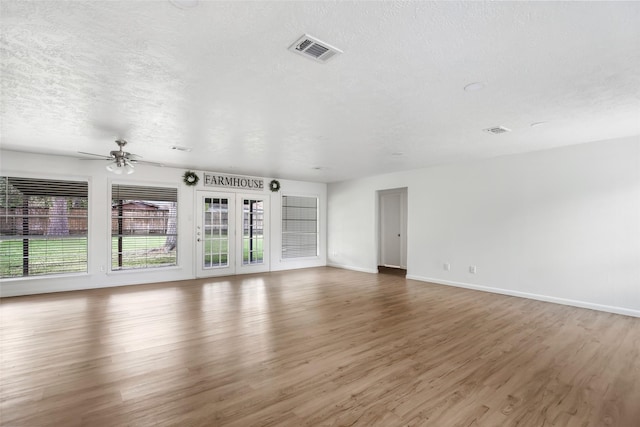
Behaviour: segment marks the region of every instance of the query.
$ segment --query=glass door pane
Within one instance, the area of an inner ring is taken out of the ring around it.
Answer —
[[[228,224],[229,202],[228,198],[211,198],[207,197],[205,200],[203,239],[204,248],[203,249],[203,258],[204,267],[212,267],[229,266],[228,250],[229,244]]]
[[[200,212],[196,229],[197,275],[202,277],[235,274],[234,252],[234,229],[235,195],[226,193],[198,192],[198,211]]]
[[[261,200],[243,199],[243,215],[242,222],[243,226],[242,239],[242,244],[243,252],[242,261],[243,265],[263,264],[264,260],[264,202]]]
[[[238,240],[236,273],[252,273],[269,271],[269,230],[268,226],[269,222],[269,198],[259,194],[237,194],[237,208]]]

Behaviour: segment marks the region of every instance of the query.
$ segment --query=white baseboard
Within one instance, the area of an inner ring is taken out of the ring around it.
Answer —
[[[73,283],[63,284],[58,283],[50,284],[43,282],[29,284],[29,286],[15,286],[15,284],[0,284],[0,298],[54,293],[78,291],[125,286],[131,286],[147,284],[147,282],[103,283],[93,283],[89,281],[82,284]]]
[[[490,287],[465,283],[411,275],[407,274],[406,278],[419,281],[469,289],[506,295],[548,302],[577,307],[630,316],[635,317],[640,317],[640,310],[635,310],[621,307],[611,306],[575,300],[522,292],[499,288]]]
[[[358,267],[334,263],[327,263],[327,266],[331,267],[338,268],[360,272],[377,274],[378,273],[377,269],[369,269]]]

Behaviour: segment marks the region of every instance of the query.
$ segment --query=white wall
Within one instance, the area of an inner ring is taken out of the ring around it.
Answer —
[[[185,169],[148,167],[138,166],[134,174],[126,176],[112,174],[106,171],[102,161],[82,161],[68,157],[39,155],[0,150],[0,175],[42,178],[89,180],[89,237],[88,272],[84,274],[59,275],[0,280],[0,297],[62,291],[191,279],[195,277],[195,229],[195,191],[204,189],[201,179],[197,186],[189,187],[183,184],[182,177]],[[178,187],[178,266],[145,270],[110,272],[110,237],[111,213],[109,195],[111,182]],[[281,189],[279,193],[271,193],[271,270],[282,270],[326,265],[326,184],[281,180]],[[319,197],[320,217],[320,257],[295,261],[281,260],[281,197],[282,193],[289,194],[315,196]],[[216,191],[220,189],[208,187]]]
[[[271,271],[285,270],[318,266],[325,266],[327,262],[326,252],[327,244],[327,235],[326,231],[327,217],[327,185],[323,183],[314,183],[286,180],[279,180],[282,188],[278,193],[272,194],[271,203]],[[319,223],[320,233],[318,245],[318,250],[319,256],[315,258],[287,259],[282,259],[282,241],[281,237],[282,229],[282,195],[291,196],[296,196],[317,197],[319,203],[318,207],[319,211]]]
[[[640,137],[581,144],[558,149],[384,175],[329,185],[328,250],[329,265],[371,272],[376,272],[376,190],[408,186],[408,278],[534,298],[631,315],[640,316]],[[451,271],[443,271],[444,262],[451,263]],[[477,266],[477,274],[469,274],[470,265]]]

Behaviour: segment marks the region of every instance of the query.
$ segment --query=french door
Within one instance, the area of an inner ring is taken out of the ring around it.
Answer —
[[[196,226],[196,245],[197,263],[196,272],[198,277],[207,277],[269,271],[268,197],[260,193],[252,194],[243,194],[201,191],[197,191],[198,215]]]

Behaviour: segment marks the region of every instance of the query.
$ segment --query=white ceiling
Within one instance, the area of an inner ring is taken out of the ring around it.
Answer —
[[[3,0],[0,4],[2,67],[1,139],[3,149],[77,156],[78,150],[104,154],[115,148],[114,138],[127,137],[130,150],[149,160],[184,168],[328,182],[406,169],[640,134],[640,2],[212,2],[200,1],[195,8],[180,8],[168,1],[54,1],[32,2]],[[286,49],[305,32],[345,51],[324,65],[294,54]],[[492,136],[481,129],[501,125],[514,130],[510,133]],[[462,88],[473,81],[487,84],[483,90],[468,93]],[[189,154],[169,149],[175,144],[194,148]],[[533,122],[548,122],[531,128]]]

